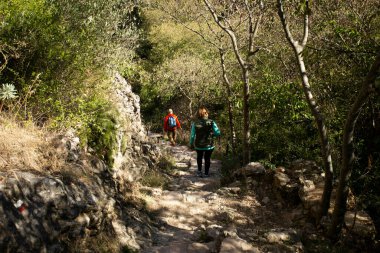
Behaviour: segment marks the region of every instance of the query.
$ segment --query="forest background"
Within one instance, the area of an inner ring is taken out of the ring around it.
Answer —
[[[109,151],[115,149],[117,114],[111,95],[113,72],[118,71],[126,78],[141,99],[144,122],[150,131],[161,132],[163,118],[168,108],[172,108],[184,124],[184,134],[188,129],[198,106],[204,105],[210,109],[210,117],[216,120],[223,133],[222,143],[218,151],[223,161],[224,175],[227,182],[233,170],[250,161],[259,161],[272,169],[299,159],[314,160],[323,167],[324,159],[318,123],[305,96],[304,79],[300,74],[299,63],[286,36],[278,11],[280,1],[190,1],[64,0],[6,0],[0,2],[0,107],[2,120],[11,119],[24,124],[33,124],[54,131],[70,128],[76,129],[83,145],[93,148],[100,157],[107,158]],[[327,130],[334,182],[338,180],[342,167],[345,123],[363,85],[366,81],[380,48],[380,27],[379,2],[374,0],[330,1],[321,0],[307,1],[284,1],[286,17],[294,38],[301,41],[305,34],[305,17],[308,17],[308,40],[301,52],[313,97]],[[380,128],[379,73],[375,71],[373,85],[360,109],[355,125],[352,168],[344,177],[357,198],[357,205],[369,212],[379,228],[380,200],[378,181],[380,177]],[[222,28],[229,24],[238,43],[235,48],[230,34]]]

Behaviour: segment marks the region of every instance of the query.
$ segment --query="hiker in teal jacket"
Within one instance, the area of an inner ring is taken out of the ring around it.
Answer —
[[[190,147],[195,148],[197,155],[197,163],[198,167],[197,174],[198,176],[202,177],[202,161],[204,157],[205,163],[205,172],[204,176],[207,177],[209,176],[209,171],[210,165],[211,155],[214,149],[214,138],[221,134],[219,129],[214,121],[208,118],[208,111],[205,107],[201,107],[198,111],[198,119],[192,123],[191,129],[190,142]]]

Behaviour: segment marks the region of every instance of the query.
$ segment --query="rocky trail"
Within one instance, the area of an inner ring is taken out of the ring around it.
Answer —
[[[162,148],[167,149],[175,159],[176,169],[171,175],[171,181],[165,190],[155,189],[151,191],[149,206],[150,210],[155,210],[157,222],[161,225],[152,236],[152,246],[144,249],[143,253],[184,253],[221,252],[225,253],[252,252],[304,252],[299,226],[294,220],[304,220],[303,227],[308,226],[301,211],[288,209],[280,202],[271,200],[265,193],[268,189],[259,187],[261,193],[249,188],[243,194],[241,186],[237,183],[223,188],[220,183],[221,171],[221,162],[217,160],[212,160],[210,178],[201,178],[196,176],[196,153],[185,146],[171,146],[164,144]],[[251,180],[251,184],[257,189],[259,185],[255,180]]]

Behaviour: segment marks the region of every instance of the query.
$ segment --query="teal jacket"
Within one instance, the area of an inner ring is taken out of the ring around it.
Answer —
[[[193,122],[191,126],[190,142],[190,146],[192,147],[196,138],[196,134],[195,123]],[[212,121],[212,126],[213,136],[216,137],[221,135],[221,133],[219,129],[214,121]],[[211,150],[215,148],[213,145],[212,146],[206,147],[205,148],[201,147],[195,147],[196,150]]]

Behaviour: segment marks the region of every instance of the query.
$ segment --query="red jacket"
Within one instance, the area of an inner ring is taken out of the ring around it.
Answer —
[[[168,114],[164,119],[164,128],[165,132],[170,131],[176,130],[177,128],[181,128],[180,122],[179,121],[176,115],[174,114]],[[172,128],[171,129],[168,125],[168,119],[171,115],[172,116],[175,118],[176,122],[176,127]]]

